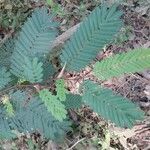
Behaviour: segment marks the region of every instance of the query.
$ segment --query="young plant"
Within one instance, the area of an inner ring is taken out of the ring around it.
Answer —
[[[69,121],[69,116],[66,114],[68,109],[78,108],[84,104],[88,106],[104,118],[113,122],[117,125],[123,127],[132,127],[137,119],[138,120],[143,118],[144,114],[135,104],[119,95],[115,95],[110,89],[107,89],[89,80],[85,81],[81,86],[82,91],[77,94],[73,94],[66,90],[65,83],[63,76],[55,81],[55,89],[51,89],[49,85],[53,85],[53,82],[47,85],[47,79],[49,82],[49,76],[54,77],[53,75],[56,71],[48,60],[48,56],[53,52],[52,45],[58,33],[57,28],[59,25],[54,19],[54,18],[45,7],[35,9],[35,10],[25,23],[17,39],[12,40],[12,39],[3,44],[0,50],[1,55],[0,66],[0,92],[2,103],[0,106],[0,138],[10,139],[16,137],[16,130],[24,134],[29,133],[38,132],[44,135],[45,138],[55,140],[62,139],[66,132],[70,130],[71,121]],[[92,61],[105,45],[111,42],[122,26],[122,22],[120,18],[122,14],[118,9],[116,4],[112,5],[114,6],[108,7],[104,5],[98,7],[82,22],[77,30],[67,43],[64,46],[60,58],[62,66],[66,66],[66,71],[79,71],[83,69],[92,62]],[[103,80],[109,79],[113,77],[117,77],[126,73],[132,73],[143,70],[150,67],[150,49],[139,49],[116,55],[96,63],[93,72],[97,77]]]

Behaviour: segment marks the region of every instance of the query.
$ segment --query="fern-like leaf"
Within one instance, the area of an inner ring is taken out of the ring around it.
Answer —
[[[113,77],[117,77],[128,73],[133,73],[142,71],[142,70],[150,68],[150,48],[146,49],[140,48],[142,49],[137,49],[130,51],[129,52],[115,55],[109,58],[107,58],[100,62],[98,62],[95,64],[93,72],[94,72],[95,76],[103,80],[105,80],[109,79]]]
[[[2,140],[7,139],[7,140],[11,139],[16,138],[16,136],[12,131],[11,126],[10,128],[10,123],[8,117],[9,119],[8,113],[4,107],[2,106],[4,105],[0,105],[0,139]]]
[[[63,52],[62,50],[61,60],[64,66],[65,62],[66,64],[66,69],[72,71],[79,71],[91,62],[92,59],[94,59],[100,50],[113,39],[114,35],[118,32],[122,24],[121,20],[119,19],[122,14],[121,12],[117,10],[117,6],[116,4],[114,5],[108,9],[106,5],[102,5],[101,7],[97,7],[89,16],[89,17],[85,19],[75,33],[64,47]]]
[[[53,20],[53,16],[48,13],[48,9],[44,7],[43,8],[39,8],[35,9],[30,19],[29,17],[28,19],[23,26],[20,34],[16,43],[15,50],[22,51],[33,57],[37,56],[42,55],[49,52],[52,45],[52,43],[55,38],[57,34],[57,30],[56,28],[58,25],[58,23]]]
[[[34,57],[32,61],[28,56],[27,58],[24,54],[24,56],[22,56],[22,62],[19,63],[23,65],[18,65],[16,61],[16,60],[11,62],[13,63],[11,70],[12,69],[11,71],[13,74],[26,81],[30,81],[31,83],[40,82],[42,81],[43,75],[43,70],[42,66],[43,64],[37,60],[39,59],[35,57],[35,59]]]
[[[81,107],[82,105],[82,97],[80,95],[74,94],[67,94],[66,98],[66,102],[65,100],[64,104],[66,108],[67,109],[76,109]]]
[[[63,121],[61,122],[55,119],[50,112],[48,112],[45,106],[41,100],[37,98],[32,98],[32,100],[28,103],[26,107],[20,107],[23,109],[19,112],[18,110],[16,114],[15,113],[15,118],[11,118],[11,123],[12,121],[11,127],[16,129],[20,132],[27,133],[31,133],[38,132],[44,135],[44,137],[49,138],[47,139],[58,140],[62,138],[62,137],[69,128],[70,123],[67,121]]]
[[[8,39],[4,42],[6,43],[3,43],[0,47],[0,67],[5,67],[9,68],[10,66],[10,60],[12,53],[14,49],[15,43],[14,39],[10,38],[11,39]]]
[[[125,98],[122,98],[124,97],[118,95],[114,95],[111,90],[103,88],[94,83],[90,81],[86,81],[88,82],[85,82],[84,87],[85,89],[83,97],[83,101],[86,105],[90,106],[93,110],[106,119],[110,120],[116,124],[117,125],[123,127],[132,127],[136,120],[139,120],[143,118],[144,117],[144,113],[134,104]]]
[[[29,59],[25,59],[25,63],[23,67],[23,71],[24,71],[23,73],[25,80],[32,82],[30,83],[40,82],[42,81],[43,75],[43,70],[42,65],[44,65],[40,62],[38,62],[38,58],[34,58],[31,62]]]
[[[0,90],[4,88],[11,80],[10,76],[12,75],[7,71],[8,70],[4,67],[2,67],[0,71]]]
[[[43,65],[43,81],[45,81],[49,79],[50,77],[54,75],[55,72],[56,74],[56,70],[51,63],[47,60],[44,60],[42,61]]]
[[[65,101],[66,99],[66,94],[67,90],[65,88],[65,83],[63,79],[57,79],[56,82],[56,87],[57,97],[58,97],[60,101]]]
[[[7,117],[3,117],[3,116],[0,111],[0,123],[1,121],[0,126],[0,139],[3,140],[7,139],[8,140],[15,138],[16,138],[16,136],[12,131],[9,125],[9,123],[7,119],[5,118]]]
[[[12,105],[9,100],[9,96],[8,95],[4,95],[2,98],[2,102],[4,106],[4,108],[5,108],[8,115],[10,117],[14,116],[14,110]]]
[[[66,112],[65,106],[56,98],[58,97],[54,95],[53,96],[51,92],[46,89],[44,89],[40,91],[39,94],[40,97],[42,101],[43,101],[49,112],[53,113],[52,114],[57,120],[62,121],[66,118],[67,110]]]
[[[35,10],[32,15],[31,18],[28,18],[27,22],[23,25],[22,30],[15,44],[14,52],[13,52],[11,60],[11,72],[16,76],[20,78],[21,77],[22,78],[24,71],[24,67],[28,68],[27,67],[26,61],[27,59],[31,62],[33,62],[34,61],[30,61],[36,57],[40,59],[44,57],[46,53],[48,53],[50,50],[51,44],[55,37],[56,37],[57,33],[56,26],[57,28],[57,23],[53,21],[53,17],[52,16],[48,14],[48,10],[45,8],[39,8]],[[28,72],[34,73],[29,69],[33,68],[31,66],[26,72],[30,73]],[[36,76],[40,75],[37,73],[39,73],[40,72],[33,72],[38,74],[35,75]],[[42,66],[40,65],[38,64],[38,66]],[[32,75],[33,74],[29,75],[32,76]]]
[[[66,131],[70,130],[69,125],[70,127],[70,123],[66,120],[62,122],[61,122],[57,120],[52,116],[50,112],[48,112],[44,104],[39,98],[40,97],[33,97],[29,99],[29,93],[27,92],[18,91],[14,92],[13,91],[9,94],[10,96],[10,101],[13,106],[15,113],[15,115],[11,117],[8,116],[5,108],[1,106],[0,107],[0,138],[7,139],[16,138],[15,134],[13,134],[13,130],[18,131],[25,134],[27,133],[31,133],[38,132],[44,135],[45,138],[53,140],[58,140],[62,139],[66,132]]]

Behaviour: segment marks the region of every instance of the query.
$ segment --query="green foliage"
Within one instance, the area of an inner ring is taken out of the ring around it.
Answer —
[[[0,129],[0,135],[7,139],[9,137],[10,139],[10,137],[14,138],[15,137],[12,130],[16,130],[22,133],[32,133],[37,131],[44,135],[46,138],[55,140],[59,140],[65,133],[69,128],[70,123],[67,121],[60,122],[55,119],[47,110],[45,106],[41,100],[37,97],[32,97],[29,102],[27,102],[29,93],[19,91],[15,91],[17,92],[10,94],[11,100],[12,100],[12,104],[15,109],[15,116],[6,118],[7,115],[5,109],[2,107],[0,107],[0,122],[1,120]]]
[[[101,7],[97,7],[90,15],[90,16],[83,21],[80,26],[75,33],[71,38],[65,45],[61,56],[61,59],[63,66],[66,62],[66,69],[72,71],[79,71],[91,62],[92,59],[94,59],[100,50],[113,39],[113,37],[119,30],[122,25],[122,23],[120,19],[119,19],[122,14],[121,12],[117,10],[116,5],[114,5],[108,9],[106,5],[102,5]]]
[[[16,136],[12,131],[9,125],[9,122],[8,117],[9,117],[7,112],[5,108],[4,109],[3,105],[0,105],[0,138],[1,140],[6,139],[8,140],[16,137]]]
[[[52,1],[54,0],[46,0],[47,4],[51,6],[52,6],[54,2]]]
[[[0,128],[0,139],[2,140],[7,139],[7,140],[15,138],[16,136],[12,131],[9,125],[9,123],[7,119],[3,117],[6,115],[2,113],[4,112],[1,112],[5,110],[1,110],[3,109],[1,107],[0,114],[0,123],[1,121]]]
[[[112,91],[101,87],[89,81],[85,82],[83,96],[73,94],[69,94],[65,87],[65,83],[63,79],[56,80],[56,89],[52,90],[57,92],[55,96],[52,92],[47,89],[43,89],[47,84],[47,80],[50,76],[54,75],[55,71],[52,65],[48,60],[51,54],[51,49],[52,43],[56,36],[58,24],[53,20],[53,16],[49,14],[48,10],[44,7],[35,9],[32,15],[23,26],[21,32],[16,40],[9,40],[5,43],[4,43],[0,49],[0,65],[1,69],[0,74],[0,90],[6,87],[11,81],[10,72],[14,75],[19,78],[19,80],[17,88],[24,87],[30,87],[34,88],[37,87],[35,93],[39,95],[34,97],[33,92],[30,88],[24,88],[24,92],[20,91],[15,91],[9,92],[9,90],[1,96],[2,103],[0,106],[0,138],[4,138],[8,139],[17,137],[14,132],[18,131],[23,134],[38,132],[44,135],[47,139],[58,140],[65,135],[65,133],[69,128],[70,122],[67,121],[67,109],[80,108],[83,102],[105,118],[113,122],[122,127],[130,127],[134,124],[136,120],[143,118],[143,112],[137,108],[134,104],[118,95],[113,95]],[[91,62],[95,57],[99,51],[104,45],[109,43],[120,28],[122,24],[120,19],[119,19],[122,13],[117,10],[117,5],[114,5],[109,8],[105,5],[102,6],[98,7],[92,12],[90,16],[83,21],[77,31],[67,43],[65,46],[61,56],[62,64],[63,66],[66,62],[66,69],[70,71],[79,71]],[[127,53],[119,54],[117,55],[97,63],[94,67],[94,72],[96,76],[104,80],[115,76],[119,76],[125,73],[131,73],[145,69],[150,67],[150,49],[140,49],[138,50],[134,50]],[[21,81],[29,81],[31,83],[27,82],[22,83]],[[30,93],[26,91],[27,89],[31,92]],[[32,84],[32,83],[36,83],[38,85]]]
[[[67,94],[66,101],[64,102],[66,109],[76,109],[81,107],[82,103],[82,96],[75,94]]]
[[[38,62],[38,58],[34,57],[36,58],[33,58],[33,61],[31,58],[24,55],[24,56],[21,57],[24,59],[21,59],[19,57],[18,62],[19,64],[19,59],[20,59],[20,63],[19,65],[15,64],[18,63],[13,61],[13,65],[11,69],[12,69],[11,72],[15,75],[19,77],[21,77],[19,78],[25,81],[30,81],[32,83],[36,82],[40,82],[42,81],[43,73],[42,74],[43,70],[42,65],[44,65],[40,62]],[[20,65],[21,64],[23,65]]]
[[[113,77],[118,77],[125,74],[126,73],[132,73],[139,72],[150,67],[150,51],[149,47],[148,49],[140,48],[142,49],[137,49],[129,51],[130,52],[115,55],[111,57],[105,59],[100,62],[97,62],[94,67],[93,73],[99,78],[103,80],[105,80],[109,79]]]
[[[4,104],[4,108],[5,108],[8,115],[10,117],[14,116],[14,110],[12,105],[9,100],[9,96],[8,95],[4,95],[2,98],[2,103]]]
[[[52,94],[48,89],[44,89],[39,92],[39,96],[44,103],[47,108],[48,111],[51,112],[54,117],[58,120],[62,122],[66,117],[67,112],[65,108],[65,104],[64,106],[57,98],[57,96],[53,95]]]
[[[14,41],[14,39],[10,38],[6,40],[5,43],[1,44],[0,49],[0,67],[5,67],[3,66],[7,67],[10,67],[10,58],[14,49],[14,44],[15,46]]]
[[[51,7],[51,10],[53,13],[58,15],[61,16],[65,15],[65,14],[64,10],[63,10],[61,5],[56,2],[55,2],[52,0],[46,0],[48,5]]]
[[[24,70],[23,74],[26,81],[30,81],[31,83],[40,82],[42,81],[43,73],[42,74],[43,70],[42,65],[44,65],[40,62],[38,62],[38,58],[34,58],[33,60],[29,60],[27,57],[25,60],[25,63],[23,67],[23,72]]]
[[[112,91],[108,89],[103,88],[100,86],[96,84],[91,81],[86,81],[84,84],[84,89],[83,102],[104,118],[113,122],[117,125],[121,127],[132,127],[134,124],[136,120],[138,120],[143,119],[144,115],[144,113],[134,104],[130,101],[123,97],[119,95],[114,95]]]
[[[65,101],[66,100],[66,96],[67,90],[65,88],[65,81],[62,79],[57,79],[56,82],[56,87],[57,97],[58,97],[60,101]]]
[[[47,60],[44,60],[42,61],[43,65],[43,79],[44,81],[48,80],[51,76],[53,76],[56,71],[56,70],[51,63]]]
[[[10,76],[12,75],[7,71],[8,70],[4,67],[2,67],[0,71],[0,90],[4,88],[11,80]]]
[[[33,139],[27,139],[27,143],[28,147],[29,150],[34,150],[32,149],[36,150],[35,149],[37,150],[37,148],[35,148],[35,145],[33,141],[31,140]]]
[[[56,36],[57,32],[56,28],[58,24],[57,23],[53,21],[53,17],[50,15],[48,13],[46,8],[42,8],[40,9],[36,9],[33,13],[31,17],[32,18],[29,18],[22,28],[22,30],[19,36],[17,42],[16,40],[14,51],[12,55],[11,62],[11,72],[16,76],[20,78],[22,78],[26,75],[24,71],[24,68],[26,68],[26,73],[33,73],[31,69],[33,69],[33,67],[28,68],[27,61],[25,60],[30,60],[28,61],[32,63],[31,60],[35,58],[35,57],[40,58],[42,57],[49,52],[52,44],[51,43],[54,39]],[[34,72],[35,76],[37,77],[39,74],[39,72]],[[41,62],[37,65],[40,67],[41,66]],[[32,78],[31,81],[38,80]],[[42,80],[40,79],[39,79],[40,81]],[[40,70],[41,72],[41,67]]]
[[[49,14],[48,15],[48,10],[44,7],[40,9],[39,8],[35,9],[30,19],[29,17],[28,19],[22,28],[22,30],[18,39],[18,41],[16,44],[16,48],[20,48],[25,51],[26,51],[27,54],[33,57],[36,56],[40,56],[49,52],[52,45],[51,43],[52,43],[55,38],[57,34],[57,31],[58,23],[53,20],[53,16]]]
[[[43,77],[43,72],[45,73],[51,64],[50,65],[47,63],[45,54],[47,54],[51,49],[51,43],[54,39],[57,33],[56,28],[59,25],[53,21],[53,16],[48,15],[48,11],[45,7],[40,9],[36,9],[33,13],[31,17],[27,21],[22,28],[22,30],[17,40],[12,42],[6,43],[2,46],[0,51],[2,59],[0,63],[3,66],[11,67],[11,72],[22,80],[26,81],[30,81],[32,83],[37,82],[41,82]],[[48,112],[46,108],[44,103],[38,97],[29,99],[29,97],[27,97],[28,93],[19,91],[10,93],[10,97],[11,101],[6,101],[6,97],[3,102],[4,106],[0,106],[0,112],[1,110],[0,117],[1,121],[0,128],[0,133],[1,138],[14,138],[15,136],[11,131],[16,130],[23,133],[27,133],[39,132],[49,139],[59,139],[64,135],[68,128],[70,124],[68,121],[63,121],[66,117],[67,112],[64,105],[54,96],[55,98],[52,104],[52,113]],[[5,69],[7,68],[2,67],[0,73],[0,87],[3,88],[10,82],[10,73]],[[5,57],[8,58],[8,64],[5,65]],[[53,116],[54,112],[58,121]],[[11,61],[9,61],[11,56]],[[45,79],[48,78],[44,76]],[[45,104],[50,104],[49,102]]]
[[[124,26],[126,27],[122,28],[118,35],[116,35],[116,38],[115,38],[113,43],[119,45],[124,44],[122,43],[128,41],[130,37],[132,34],[132,30],[131,26]]]

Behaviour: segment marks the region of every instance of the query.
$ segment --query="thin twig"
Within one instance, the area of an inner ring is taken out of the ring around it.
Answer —
[[[71,150],[79,143],[86,139],[85,137],[79,140],[69,148],[66,150]]]
[[[19,88],[24,88],[22,87],[27,88],[34,88],[34,85],[16,85],[9,87],[1,91],[0,92],[0,96],[4,94],[2,93],[6,93],[10,91],[11,90]]]
[[[63,76],[66,65],[66,63],[65,63],[62,69],[57,77],[57,79],[59,79]]]

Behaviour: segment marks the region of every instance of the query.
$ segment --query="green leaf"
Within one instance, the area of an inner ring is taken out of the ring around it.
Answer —
[[[38,58],[34,58],[32,61],[27,58],[25,58],[25,63],[23,67],[24,73],[23,71],[23,76],[26,81],[30,81],[31,83],[42,82],[43,74],[43,70],[42,65],[44,65],[40,62],[38,62]]]
[[[27,54],[31,57],[32,55],[32,58],[39,56],[42,56],[50,52],[53,40],[56,38],[57,32],[58,23],[54,21],[54,16],[53,16],[48,13],[48,9],[45,7],[41,7],[43,8],[36,8],[32,14],[32,16],[28,18],[24,25],[23,26],[15,46],[15,51],[19,51],[19,49],[22,53],[22,51]]]
[[[45,59],[41,62],[43,63],[43,81],[46,81],[47,80],[54,75],[55,72],[56,74],[56,70],[53,66],[48,60]]]
[[[0,47],[0,67],[5,67],[9,68],[11,63],[10,60],[11,56],[15,46],[15,40],[11,38],[8,39],[4,42],[6,43],[3,43]]]
[[[132,127],[137,119],[138,120],[145,118],[144,117],[144,112],[141,110],[133,103],[127,99],[119,95],[114,95],[112,91],[108,89],[106,89],[90,81],[86,81],[84,84],[84,91],[83,98],[83,102],[96,112],[103,117],[108,120],[110,120],[120,127]]]
[[[8,117],[9,117],[7,113],[5,108],[0,105],[0,139],[2,140],[7,139],[7,140],[11,139],[16,138],[16,136],[12,131],[11,126],[10,128]]]
[[[53,21],[53,16],[50,15],[45,7],[41,7],[43,8],[39,8],[35,9],[31,17],[29,18],[28,19],[23,26],[18,38],[15,43],[15,46],[14,51],[11,58],[11,72],[16,76],[20,78],[22,77],[22,73],[24,72],[24,68],[29,65],[26,60],[28,59],[30,64],[30,62],[34,63],[31,60],[36,58],[41,59],[46,55],[44,54],[48,54],[51,50],[52,43],[55,38],[57,34],[57,29],[58,25],[57,22]],[[28,69],[28,73],[33,71]],[[31,70],[34,67],[30,67]]]
[[[42,63],[38,61],[38,58],[34,58],[31,60],[28,56],[27,58],[24,54],[24,56],[22,56],[22,62],[19,63],[23,65],[21,65],[15,64],[17,63],[13,61],[13,67],[11,71],[14,75],[18,76],[21,80],[26,81],[28,81],[32,83],[41,82],[42,82],[43,78],[43,66],[42,68],[43,64]]]
[[[11,79],[10,77],[11,75],[7,70],[5,67],[2,67],[0,71],[0,90],[6,87],[6,85],[10,83]]]
[[[119,31],[122,25],[122,21],[120,19],[121,14],[122,16],[122,12],[118,11],[117,8],[118,5],[115,4],[109,8],[105,5],[100,6],[95,9],[81,24],[80,26],[71,38],[65,45],[61,55],[62,67],[66,62],[66,69],[70,71],[79,71],[88,65],[96,56],[99,52],[105,45],[110,43],[113,39],[114,35]]]
[[[57,97],[58,97],[60,101],[65,101],[66,100],[66,96],[67,90],[65,88],[65,83],[64,79],[57,79],[56,82],[56,87]]]
[[[1,121],[0,128],[0,139],[2,140],[6,140],[4,139],[10,140],[16,138],[16,135],[14,134],[9,126],[9,124],[7,120],[5,119],[7,118],[1,117],[0,118],[0,123]]]
[[[52,7],[54,3],[53,0],[46,0],[48,5],[50,5]]]
[[[76,109],[81,107],[82,105],[82,97],[80,95],[74,94],[67,94],[66,101],[65,100],[64,104],[66,107],[66,109]]]
[[[62,121],[66,118],[67,111],[66,111],[65,107],[57,98],[57,96],[53,95],[52,94],[49,90],[45,89],[44,89],[39,92],[39,96],[44,103],[47,108],[48,111],[52,113],[52,114],[57,120]]]
[[[65,120],[61,122],[55,119],[50,112],[48,112],[44,104],[39,98],[40,97],[32,97],[29,92],[23,91],[15,91],[17,92],[11,91],[9,94],[13,107],[15,110],[15,115],[11,117],[8,116],[5,108],[1,105],[0,106],[0,138],[3,139],[12,139],[16,137],[16,136],[17,135],[13,134],[13,130],[15,130],[15,132],[19,132],[24,134],[38,132],[44,136],[45,138],[57,141],[59,141],[63,139],[65,134],[70,128],[69,126],[71,125],[69,121]]]
[[[115,55],[105,59],[100,62],[98,62],[94,65],[94,69],[93,71],[96,77],[97,77],[100,79],[105,80],[109,79],[113,77],[118,77],[125,74],[129,73],[133,73],[142,71],[145,69],[146,69],[150,68],[150,50],[148,47],[147,49],[141,48],[142,49],[137,49],[129,51],[130,52]]]
[[[15,115],[14,112],[13,106],[12,105],[10,101],[9,100],[9,96],[8,95],[4,95],[2,98],[2,102],[4,106],[4,108],[5,108],[7,113],[9,117],[11,117]]]

